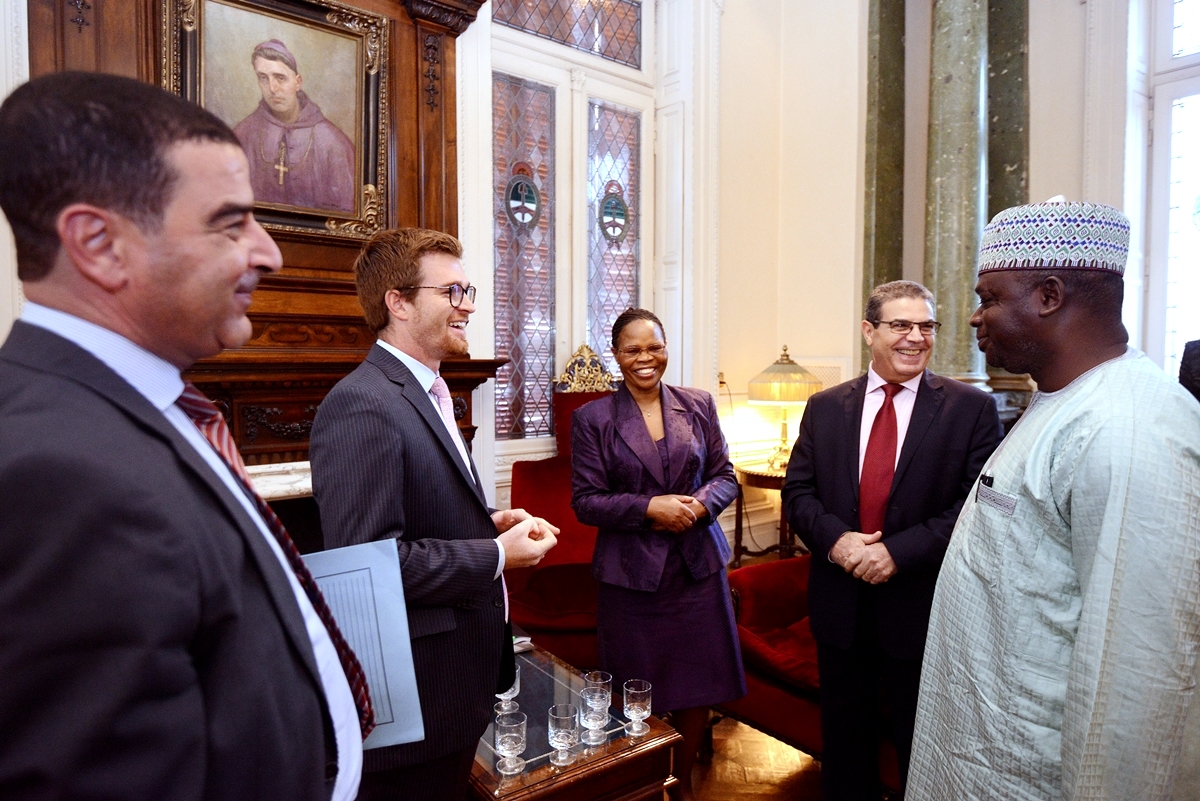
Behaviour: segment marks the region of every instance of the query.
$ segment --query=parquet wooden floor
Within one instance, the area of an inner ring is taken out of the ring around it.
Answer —
[[[820,766],[809,756],[742,723],[726,718],[714,727],[714,755],[711,766],[697,765],[693,774],[693,785],[700,801],[820,801]]]

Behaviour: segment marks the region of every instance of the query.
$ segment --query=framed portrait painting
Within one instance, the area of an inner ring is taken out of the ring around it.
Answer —
[[[202,105],[233,128],[248,158],[258,220],[270,230],[327,237],[367,238],[387,224],[387,19],[329,0],[163,0],[163,81],[165,88]]]

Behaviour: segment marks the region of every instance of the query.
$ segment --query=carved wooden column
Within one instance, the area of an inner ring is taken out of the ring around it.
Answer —
[[[415,25],[415,39],[410,58],[414,74],[419,76],[420,89],[415,108],[410,109],[416,124],[415,138],[424,157],[419,161],[416,179],[418,219],[415,224],[457,235],[457,161],[455,40],[474,20],[484,0],[400,0]]]

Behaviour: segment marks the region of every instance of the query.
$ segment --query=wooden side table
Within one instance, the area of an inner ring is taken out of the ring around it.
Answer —
[[[796,554],[795,540],[786,518],[786,512],[781,501],[778,529],[778,544],[772,544],[760,550],[753,550],[743,546],[743,515],[744,505],[743,488],[748,487],[782,491],[787,471],[770,469],[765,463],[734,465],[735,473],[739,484],[735,510],[736,515],[733,557],[733,568],[741,567],[742,555],[759,556],[779,551],[780,558],[788,558]]]
[[[473,801],[662,801],[665,791],[679,784],[672,774],[672,747],[682,739],[668,724],[653,716],[645,720],[651,730],[642,737],[630,737],[625,733],[621,688],[614,689],[607,743],[597,746],[577,745],[571,749],[576,758],[570,766],[556,767],[548,762],[552,749],[547,740],[547,711],[554,703],[580,704],[579,693],[585,683],[575,668],[539,648],[515,655],[521,670],[521,689],[515,701],[527,716],[526,770],[515,776],[501,776],[495,768],[497,757],[492,745],[493,730],[490,724],[478,746],[470,780],[468,797]]]

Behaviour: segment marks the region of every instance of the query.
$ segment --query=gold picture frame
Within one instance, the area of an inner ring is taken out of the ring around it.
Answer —
[[[388,190],[388,19],[332,0],[162,0],[162,83],[165,88],[205,107],[235,129],[248,157],[256,199],[256,217],[269,230],[303,237],[365,239],[386,226]]]

